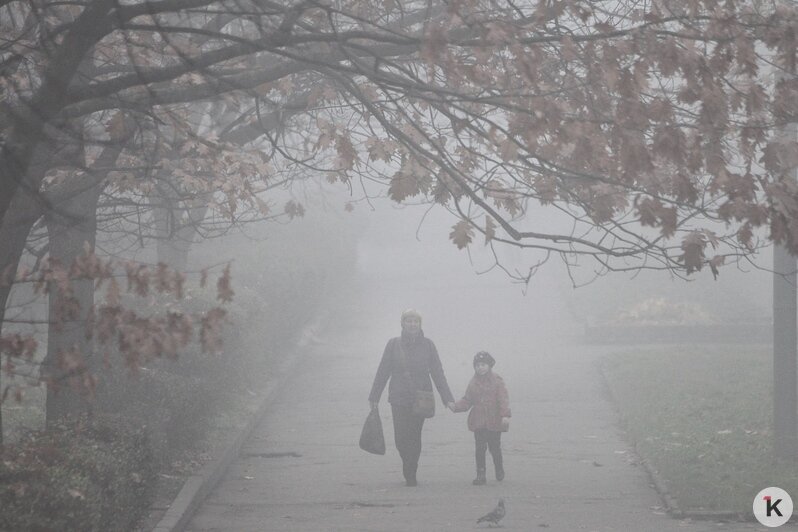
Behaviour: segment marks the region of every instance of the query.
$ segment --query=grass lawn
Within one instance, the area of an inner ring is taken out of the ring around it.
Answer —
[[[2,426],[4,443],[14,443],[26,432],[44,429],[45,423],[44,406],[46,397],[44,386],[27,386],[23,385],[24,393],[22,402],[18,402],[12,397],[7,399],[2,405]],[[7,379],[3,382],[4,386],[11,379]]]
[[[682,510],[750,513],[754,495],[766,486],[777,486],[798,497],[798,468],[796,462],[780,463],[772,458],[772,352],[769,347],[751,346],[696,346],[660,347],[613,354],[602,360],[602,367],[629,437],[636,444],[639,454],[658,471],[667,488]]]

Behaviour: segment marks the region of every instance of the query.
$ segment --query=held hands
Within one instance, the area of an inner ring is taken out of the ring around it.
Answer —
[[[446,407],[453,412],[455,411],[455,403],[453,402],[448,402],[447,404],[446,402]],[[378,402],[373,402],[369,401],[369,405],[371,410],[377,409],[378,407]]]

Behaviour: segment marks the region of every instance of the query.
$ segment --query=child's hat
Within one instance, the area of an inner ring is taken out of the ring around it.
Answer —
[[[488,364],[492,368],[495,363],[495,359],[486,351],[480,351],[474,356],[473,363],[474,367],[479,363],[484,363]]]

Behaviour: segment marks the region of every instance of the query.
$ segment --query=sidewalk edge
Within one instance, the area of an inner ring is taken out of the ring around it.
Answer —
[[[247,423],[233,441],[226,445],[219,455],[203,466],[197,474],[188,477],[180,491],[164,515],[151,531],[153,532],[183,532],[197,510],[225,474],[233,461],[237,458],[244,443],[264,417],[272,400],[286,382],[285,376],[289,374],[293,368],[299,364],[302,355],[324,325],[327,314],[323,313],[303,329],[295,346],[266,383],[262,401]]]
[[[662,477],[649,461],[642,457],[639,452],[637,442],[625,436],[623,440],[631,446],[637,461],[642,467],[649,479],[652,486],[662,501],[666,511],[671,517],[678,519],[707,520],[744,522],[753,521],[738,512],[710,511],[697,511],[683,510],[678,504],[675,498],[670,494]],[[605,393],[616,413],[616,418],[623,424],[623,416],[618,408],[616,399],[610,386],[602,364],[596,363]]]

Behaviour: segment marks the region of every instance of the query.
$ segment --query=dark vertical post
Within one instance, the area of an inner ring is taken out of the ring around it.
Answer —
[[[773,318],[774,422],[774,450],[777,457],[784,458],[795,457],[798,450],[798,398],[796,392],[798,384],[796,357],[798,350],[796,328],[798,317],[796,313],[796,268],[798,264],[795,258],[784,246],[776,245],[774,249]]]

